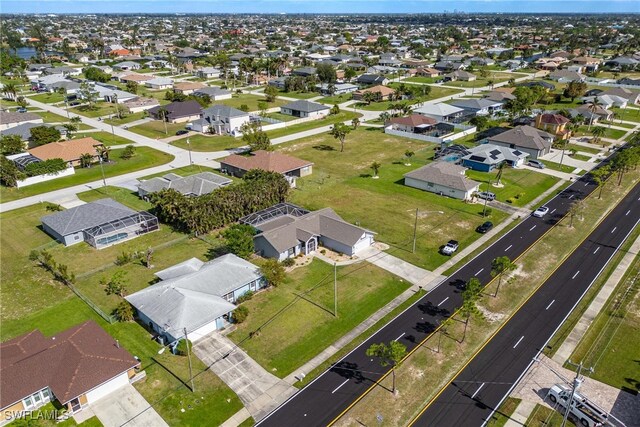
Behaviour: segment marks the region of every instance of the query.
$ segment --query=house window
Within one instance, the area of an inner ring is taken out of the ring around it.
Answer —
[[[427,182],[427,186],[430,187],[434,187],[434,184],[429,182],[428,184]]]
[[[252,281],[249,286],[250,287],[250,291],[255,291],[256,289],[256,281]]]
[[[293,247],[291,248],[289,248],[288,251],[287,256],[290,257],[294,256],[295,254],[295,248]]]
[[[222,298],[229,302],[233,302],[233,292],[226,294]]]

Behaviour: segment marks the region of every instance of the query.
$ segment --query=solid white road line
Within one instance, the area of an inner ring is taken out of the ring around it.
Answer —
[[[611,232],[612,233],[614,233],[617,228],[618,227],[614,227]]]
[[[631,211],[632,210],[628,210],[625,214],[625,216],[628,216]]]
[[[350,380],[348,379],[346,380],[342,383],[335,389],[332,391],[332,395],[333,394],[338,390],[345,384]]]
[[[484,269],[484,268],[480,269],[479,271],[475,273],[475,277],[476,276],[481,273]]]
[[[404,332],[399,336],[393,341],[397,341],[405,335],[405,332]]]
[[[549,305],[544,309],[547,310],[554,304],[555,300],[555,299],[551,301]]]
[[[601,247],[597,247],[593,253],[594,254],[596,254],[600,248]]]
[[[513,245],[509,245],[505,250],[505,252],[509,250],[512,246]]]
[[[570,195],[568,199],[570,200],[574,197],[573,193],[572,195]]]
[[[513,347],[513,349],[515,349],[523,339],[525,337],[523,336],[521,337],[520,338]]]
[[[473,399],[483,387],[485,384],[486,383],[482,383],[480,386],[474,393],[471,397],[471,399]]]
[[[557,209],[553,209],[550,213],[551,214],[553,214],[556,210]]]
[[[538,225],[534,225],[532,228],[531,227],[529,231],[533,231],[536,227]]]
[[[575,279],[579,273],[580,271],[578,270],[572,277],[572,279]]]
[[[436,306],[439,307],[449,299],[449,297],[447,297]]]

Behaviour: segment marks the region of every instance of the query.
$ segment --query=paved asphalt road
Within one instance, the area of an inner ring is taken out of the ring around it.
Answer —
[[[378,361],[366,356],[365,351],[373,343],[386,342],[397,340],[406,345],[409,351],[418,345],[437,328],[442,319],[451,315],[462,303],[461,293],[463,285],[472,277],[477,277],[484,285],[491,280],[490,265],[494,258],[505,255],[514,260],[532,245],[558,221],[563,217],[572,202],[589,194],[597,187],[584,176],[546,204],[551,209],[544,219],[527,217],[521,223],[444,281],[437,287],[389,323],[277,409],[257,425],[264,426],[326,426],[339,416],[369,388],[388,371],[379,366]],[[591,271],[585,266],[581,274],[585,277]],[[442,423],[438,425],[456,425],[456,423]],[[526,355],[527,364],[532,356]],[[533,341],[533,335],[526,342]]]
[[[411,425],[418,426],[481,426],[492,414],[553,335],[585,293],[617,250],[640,220],[640,184],[636,186],[630,193],[604,220],[570,256],[543,284],[540,288],[502,328],[482,350],[454,379]]]

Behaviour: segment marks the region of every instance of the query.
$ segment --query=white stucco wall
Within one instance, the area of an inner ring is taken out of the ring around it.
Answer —
[[[441,193],[446,196],[458,199],[465,200],[471,197],[471,196],[478,188],[473,189],[466,192],[441,185],[433,183],[428,183],[424,181],[413,179],[415,178],[405,177],[404,180],[404,184],[407,186],[435,193]]]
[[[106,396],[116,391],[120,388],[128,384],[129,382],[127,371],[126,371],[114,378],[98,386],[87,393],[86,392],[87,401],[89,404],[93,403]]]

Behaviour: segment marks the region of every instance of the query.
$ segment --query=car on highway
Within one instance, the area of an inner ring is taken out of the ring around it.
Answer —
[[[542,162],[538,160],[532,159],[528,161],[528,165],[539,169],[545,169],[546,165]]]
[[[447,255],[450,256],[457,250],[459,246],[458,242],[454,240],[450,240],[447,244],[442,247],[441,252],[443,255]]]
[[[494,193],[486,191],[482,191],[482,192],[475,193],[477,197],[484,200],[491,201],[495,200],[496,196]]]
[[[542,206],[538,208],[531,214],[535,217],[540,218],[541,218],[545,216],[549,211],[549,208],[546,206]]]
[[[488,232],[489,231],[493,228],[493,223],[489,221],[487,221],[477,227],[476,230],[478,232],[483,234]]]
[[[184,129],[180,130],[179,129],[176,133],[176,135],[184,135],[188,133],[189,133],[189,131]]]

